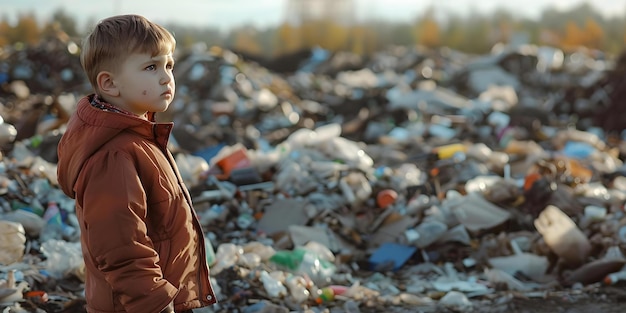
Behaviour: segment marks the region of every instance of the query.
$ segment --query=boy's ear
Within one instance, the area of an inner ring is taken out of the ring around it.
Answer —
[[[119,90],[114,82],[113,77],[111,73],[107,71],[101,71],[97,76],[97,80],[98,88],[103,94],[108,95],[116,98],[119,94]]]

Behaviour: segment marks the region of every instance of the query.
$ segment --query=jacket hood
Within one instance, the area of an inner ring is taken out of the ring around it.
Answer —
[[[149,114],[149,121],[137,117],[99,109],[92,106],[89,101],[93,95],[80,98],[76,110],[68,122],[66,131],[60,140],[57,150],[59,156],[57,171],[59,185],[65,194],[72,198],[75,198],[74,185],[86,161],[104,145],[120,133],[129,131],[143,137],[155,140],[154,121],[154,113]],[[159,142],[166,145],[168,136],[164,137]]]

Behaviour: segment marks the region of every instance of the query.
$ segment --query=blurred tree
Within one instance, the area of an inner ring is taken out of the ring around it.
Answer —
[[[302,42],[299,28],[293,26],[289,23],[283,23],[278,27],[277,34],[276,48],[277,54],[286,54],[294,52],[302,48]]]
[[[12,29],[7,20],[5,16],[0,19],[0,48],[7,45],[7,44],[11,43],[11,34]]]
[[[613,52],[620,51],[623,49],[625,41],[623,39],[626,34],[626,26],[623,19],[614,17],[604,22],[603,28],[605,35],[605,39],[604,50]]]
[[[416,25],[415,38],[415,42],[427,47],[431,48],[438,47],[441,43],[439,26],[435,18],[435,12],[434,8],[429,8],[417,21]]]
[[[470,13],[464,24],[465,24],[465,34],[463,44],[463,50],[470,53],[485,53],[489,51],[492,45],[491,38],[492,30],[490,26],[490,20],[486,17],[477,13]]]
[[[354,45],[353,52],[364,55],[370,55],[376,52],[378,48],[377,47],[378,38],[379,34],[373,29],[372,25],[358,25],[353,28],[353,38],[357,38],[353,42]]]
[[[454,49],[461,49],[464,41],[464,24],[462,19],[457,15],[451,15],[448,19],[447,25],[443,32],[442,40],[444,45]]]
[[[585,40],[584,42],[586,47],[594,49],[601,50],[604,48],[604,32],[601,27],[594,19],[588,18],[585,24],[584,34],[585,36]]]
[[[63,8],[58,8],[53,14],[51,23],[57,23],[61,30],[65,32],[68,36],[73,37],[79,37],[80,35],[77,30],[77,23],[74,17],[66,12]]]
[[[414,25],[407,23],[390,23],[392,22],[377,20],[379,21],[373,21],[366,26],[367,33],[371,33],[370,40],[373,40],[372,44],[374,50],[381,50],[392,45],[415,45],[414,29]]]
[[[233,31],[234,38],[233,47],[235,50],[258,56],[262,54],[263,52],[260,46],[256,40],[257,30],[250,26],[245,26],[234,30]]]
[[[483,53],[488,51],[495,42],[510,42],[513,35],[521,33],[534,44],[555,46],[568,49],[582,45],[614,54],[621,53],[626,43],[626,21],[625,16],[606,18],[587,2],[567,10],[548,8],[543,10],[539,19],[521,18],[505,10],[498,10],[488,15],[473,10],[461,16],[449,13],[444,21],[436,19],[432,8],[417,17],[414,23],[399,22],[386,20],[371,20],[358,24],[349,17],[350,5],[340,5],[339,1],[319,12],[312,12],[308,9],[299,10],[301,19],[298,23],[283,24],[275,28],[257,29],[253,35],[239,29],[223,33],[216,28],[189,27],[182,25],[168,25],[178,39],[181,48],[189,48],[199,41],[211,46],[240,47],[251,53],[255,51],[267,56],[319,46],[332,50],[348,50],[359,53],[370,54],[392,45],[413,45],[419,43],[428,47],[444,46],[471,53]],[[61,8],[51,14],[50,21],[41,31],[33,13],[20,14],[17,18],[3,16],[0,20],[0,45],[12,44],[18,42],[33,44],[38,42],[42,35],[51,35],[52,24],[56,25],[71,37],[82,36],[94,26],[96,21],[93,17],[83,27],[78,27],[73,15]],[[310,3],[302,0],[302,5]],[[350,4],[349,0],[340,3]],[[337,18],[348,14],[346,18]]]
[[[365,28],[361,26],[353,26],[355,27],[351,27],[350,31],[351,35],[350,34],[351,39],[350,46],[351,44],[350,51],[352,52],[359,55],[363,55],[365,52],[366,47],[365,46]]]
[[[32,13],[27,13],[29,14],[20,15],[17,24],[14,28],[11,35],[11,42],[15,43],[20,42],[27,44],[34,45],[38,43],[40,39],[40,31],[35,15]]]
[[[257,42],[260,46],[263,55],[268,56],[272,56],[277,54],[278,48],[276,45],[276,35],[278,31],[277,27],[271,27],[260,30],[257,30],[256,38]]]
[[[345,26],[339,23],[335,22],[331,20],[322,21],[322,28],[321,30],[322,34],[320,42],[320,47],[333,51],[344,51],[348,50],[349,46],[349,29]]]
[[[534,44],[539,44],[539,45],[543,44],[541,35],[547,31],[551,33],[551,30],[538,23],[534,20],[526,18],[518,21],[518,26],[515,31],[522,31],[529,35],[529,43]],[[552,39],[557,40],[557,46],[560,41],[560,36],[556,36],[558,37]],[[555,30],[554,34],[560,34],[560,31],[556,32]]]
[[[565,27],[565,33],[561,43],[562,47],[567,50],[575,49],[583,45],[585,40],[585,36],[583,32],[574,21],[568,21]]]
[[[493,13],[492,17],[492,21],[493,31],[491,40],[495,42],[509,43],[513,32],[515,27],[515,19],[512,13],[507,10],[503,9],[498,9]]]
[[[300,34],[301,38],[302,48],[311,48],[317,46],[319,46],[322,41],[322,37],[323,35],[320,30],[323,29],[323,22],[318,20],[307,20],[300,25]]]
[[[166,25],[166,26],[174,35],[180,48],[184,49],[189,48],[199,42],[207,45],[208,47],[218,45],[224,45],[224,39],[218,28],[204,27],[190,27],[174,23]]]

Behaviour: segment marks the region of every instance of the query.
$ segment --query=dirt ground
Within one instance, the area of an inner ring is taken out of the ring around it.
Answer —
[[[598,313],[611,313],[626,312],[626,284],[611,286],[603,286],[590,290],[583,290],[563,291],[549,294],[544,298],[534,298],[514,297],[508,301],[502,301],[502,304],[482,307],[475,306],[471,311],[462,311],[466,312],[507,313],[585,313],[589,312]],[[455,312],[452,310],[444,309],[437,312]]]
[[[621,286],[603,286],[595,290],[584,290],[562,291],[549,294],[542,298],[529,298],[521,295],[509,294],[494,295],[493,299],[485,301],[474,301],[471,309],[466,308],[462,309],[448,308],[440,306],[407,308],[407,307],[360,307],[360,313],[386,312],[401,313],[461,313],[540,313],[618,313],[626,312],[626,283]],[[331,313],[337,312],[348,312],[343,310],[335,308]]]

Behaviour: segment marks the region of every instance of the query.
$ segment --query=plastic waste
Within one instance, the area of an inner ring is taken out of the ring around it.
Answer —
[[[349,301],[345,301],[343,305],[343,309],[345,313],[361,313],[358,303],[352,300],[347,300]]]
[[[254,253],[244,253],[240,255],[238,259],[237,264],[242,266],[246,268],[253,269],[261,265],[261,257],[258,255]]]
[[[318,290],[318,294],[316,300],[317,303],[320,304],[326,302],[330,302],[334,301],[335,297],[335,295],[334,290],[328,287],[325,287]]]
[[[264,270],[260,272],[260,279],[265,289],[269,296],[276,298],[285,297],[288,293],[286,287],[282,283],[282,282],[275,278],[270,275],[271,274]]]
[[[511,241],[511,246],[515,254],[509,256],[493,257],[488,260],[489,264],[493,267],[501,270],[511,275],[514,275],[519,272],[534,280],[539,281],[544,278],[549,265],[548,260],[545,256],[541,256],[521,251],[516,241]]]
[[[246,307],[242,309],[241,313],[288,313],[290,312],[287,307],[272,303],[268,300],[263,300]]]
[[[572,286],[573,284],[580,283],[584,285],[601,282],[606,278],[606,276],[612,273],[617,272],[622,270],[626,264],[626,259],[598,259],[585,264],[567,274],[562,281],[562,285],[567,286]]]
[[[585,235],[569,217],[556,206],[549,205],[542,211],[537,219],[535,219],[534,224],[538,231],[542,236],[547,245],[566,263],[574,266],[582,264],[586,259],[591,250],[591,245],[588,239]]]
[[[50,274],[52,276],[58,279],[63,277],[67,272],[76,270],[80,271],[81,268],[84,268],[84,261],[82,257],[82,252],[80,242],[70,242],[63,240],[51,239],[42,243],[41,249],[46,257],[46,268]]]
[[[348,203],[355,207],[359,207],[364,202],[369,199],[372,193],[372,188],[369,182],[365,176],[362,173],[352,172],[346,176],[342,177],[339,181],[339,186]]]
[[[507,286],[508,290],[521,291],[530,291],[534,289],[539,285],[535,284],[525,283],[517,279],[511,274],[505,271],[495,268],[491,269],[485,269],[485,276],[490,283],[494,285],[502,284]]]
[[[246,253],[253,253],[259,256],[260,257],[262,261],[266,261],[270,259],[276,252],[275,250],[272,246],[266,245],[262,243],[257,241],[253,241],[248,243],[243,246],[243,252]]]
[[[293,275],[289,274],[285,280],[285,284],[289,291],[289,295],[298,303],[302,303],[306,301],[310,296],[309,285],[310,285],[304,277],[297,275]]]
[[[63,218],[60,210],[56,202],[50,201],[44,213],[43,219],[45,223],[40,235],[40,240],[42,242],[54,239],[60,240],[61,239],[68,238],[74,231],[73,227],[67,225],[63,222]]]
[[[446,198],[442,204],[451,210],[460,223],[464,225],[471,233],[477,233],[481,231],[490,229],[502,224],[508,220],[512,215],[508,212],[488,201],[476,191],[463,196],[452,190],[447,193]]]
[[[16,270],[9,270],[7,274],[6,280],[0,282],[0,290],[6,291],[0,295],[0,303],[11,303],[20,301],[24,298],[23,293],[29,289],[29,284],[23,280],[18,282],[15,276]]]
[[[335,256],[331,250],[329,248],[322,244],[316,241],[310,240],[312,241],[307,242],[302,248],[314,254],[320,258],[322,260],[324,260],[330,262],[334,262],[335,260]]]
[[[319,144],[318,146],[320,150],[332,159],[340,160],[346,164],[358,169],[364,170],[368,170],[372,168],[374,164],[373,160],[358,144],[343,137],[333,137],[328,140]]]
[[[20,224],[15,222],[0,220],[0,265],[9,265],[15,262],[21,261],[24,255],[26,240],[24,227]]]
[[[394,204],[398,196],[397,192],[395,190],[389,189],[384,189],[386,190],[382,190],[377,194],[376,198],[376,202],[379,208],[386,208]]]
[[[407,230],[405,233],[408,243],[416,246],[420,248],[423,248],[427,247],[436,241],[448,230],[448,226],[440,221],[434,220],[425,220],[417,226],[415,228]]]
[[[241,254],[243,254],[243,250],[241,246],[231,243],[223,243],[218,246],[216,254],[216,262],[211,269],[211,276],[219,273],[223,270],[232,266],[236,264]]]
[[[216,255],[212,244],[210,239],[206,235],[204,238],[205,243],[206,257],[207,264],[212,267],[216,262]]]
[[[439,303],[444,306],[459,312],[465,311],[471,309],[473,305],[465,294],[458,291],[448,291],[439,301]]]
[[[618,271],[620,272],[615,272],[608,275],[604,278],[603,282],[607,285],[612,285],[617,283],[620,281],[626,280],[626,271]]]
[[[270,261],[291,271],[298,274],[305,274],[318,286],[324,286],[328,285],[333,274],[335,273],[336,269],[335,265],[330,262],[320,258],[319,256],[303,248],[296,248],[291,251],[284,250],[276,252],[270,259]]]

